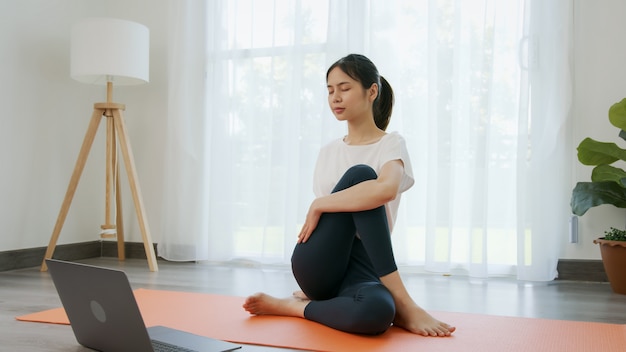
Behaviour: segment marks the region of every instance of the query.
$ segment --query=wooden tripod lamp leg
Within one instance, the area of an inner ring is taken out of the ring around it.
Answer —
[[[125,124],[119,109],[113,109],[114,123],[122,152],[129,181],[131,191],[137,215],[139,225],[144,243],[144,247],[148,262],[151,271],[158,271],[157,263],[149,228],[146,219],[145,211],[142,198],[130,142],[126,130]]]
[[[115,173],[116,201],[116,222],[118,257],[119,260],[122,261],[126,259],[125,252],[124,227],[123,221],[122,200],[120,183],[119,174],[119,163],[116,157],[115,164],[116,169]]]
[[[105,110],[106,122],[106,147],[105,170],[105,223],[101,227],[102,231],[101,234],[101,238],[116,238],[116,225],[111,221],[112,195],[116,192],[113,190],[115,179],[115,169],[116,165],[115,154],[115,136],[113,118],[110,110]]]
[[[109,204],[107,202],[106,225],[102,226],[103,230],[106,227],[116,230],[114,236],[117,240],[117,248],[118,260],[122,261],[125,260],[125,248],[123,224],[122,198],[121,193],[121,189],[119,175],[119,163],[117,149],[117,139],[114,124],[114,119],[110,110],[107,110],[107,133],[110,138],[107,142],[107,151],[110,151],[110,172],[110,176],[114,185],[107,182],[107,193],[110,187],[115,187],[114,193],[115,195],[115,223],[110,222]],[[110,141],[110,146],[108,145]]]
[[[74,170],[71,177],[65,197],[63,202],[44,257],[41,268],[41,271],[47,271],[47,266],[45,260],[52,258],[60,233],[67,215],[88,156],[100,123],[104,110],[98,109],[94,109],[93,113],[78,156]]]

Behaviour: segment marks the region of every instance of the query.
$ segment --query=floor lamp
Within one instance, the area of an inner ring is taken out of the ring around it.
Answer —
[[[121,150],[139,225],[150,270],[158,271],[154,249],[147,221],[133,156],[122,113],[125,109],[125,105],[112,102],[113,85],[134,85],[146,83],[149,79],[149,29],[141,24],[118,19],[93,18],[81,21],[73,26],[71,41],[71,77],[80,82],[91,84],[106,84],[107,102],[94,104],[94,110],[70,180],[69,185],[47,248],[41,270],[47,271],[45,259],[52,258],[57,242],[97,131],[103,116],[106,121],[105,215],[100,235],[103,238],[117,238],[118,259],[125,260],[123,219],[119,177],[118,146]],[[111,216],[115,207],[115,221]]]

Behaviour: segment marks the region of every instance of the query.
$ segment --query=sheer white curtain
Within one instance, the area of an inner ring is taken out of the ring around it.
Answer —
[[[422,1],[219,0],[208,2],[172,1],[173,36],[170,51],[170,116],[172,123],[166,143],[169,152],[162,237],[159,242],[159,254],[169,260],[251,260],[267,263],[287,264],[300,226],[312,197],[311,178],[318,149],[322,144],[345,133],[345,126],[335,120],[326,104],[325,70],[333,61],[353,51],[369,56],[395,89],[396,103],[389,131],[397,130],[407,138],[417,184],[405,194],[393,236],[398,263],[435,272],[457,272],[473,276],[514,275],[523,280],[550,280],[555,277],[560,239],[566,234],[569,194],[566,172],[571,142],[567,140],[570,91],[569,62],[572,13],[571,0],[540,1],[522,0],[494,1]]]
[[[212,120],[207,117],[206,106],[212,102],[206,100],[206,79],[205,75],[206,59],[207,18],[204,2],[174,1],[169,3],[168,70],[168,107],[164,180],[164,216],[161,220],[161,238],[158,244],[159,256],[174,260],[191,260],[208,258],[209,241],[207,237],[209,219],[207,215],[207,206],[210,196],[206,182],[210,179],[206,131],[210,130]]]

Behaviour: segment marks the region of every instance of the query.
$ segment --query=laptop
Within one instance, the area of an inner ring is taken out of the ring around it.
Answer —
[[[146,328],[127,277],[123,271],[89,265],[51,259],[45,260],[77,341],[83,346],[103,352],[182,351],[233,351],[242,347],[229,342],[209,338],[162,326]]]

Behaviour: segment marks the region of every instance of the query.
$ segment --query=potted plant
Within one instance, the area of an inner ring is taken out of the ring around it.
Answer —
[[[626,161],[626,150],[619,147],[614,143],[600,142],[586,137],[578,146],[578,160],[585,165],[595,166],[592,171],[591,182],[578,182],[572,192],[571,205],[572,212],[576,215],[582,216],[592,207],[606,204],[610,204],[620,208],[626,208],[626,171],[612,164],[619,160]],[[605,232],[605,236],[593,241],[600,246],[603,264],[612,289],[615,293],[626,294],[626,231],[612,228]],[[610,123],[620,130],[619,137],[626,141],[626,98],[611,106],[608,113]]]

